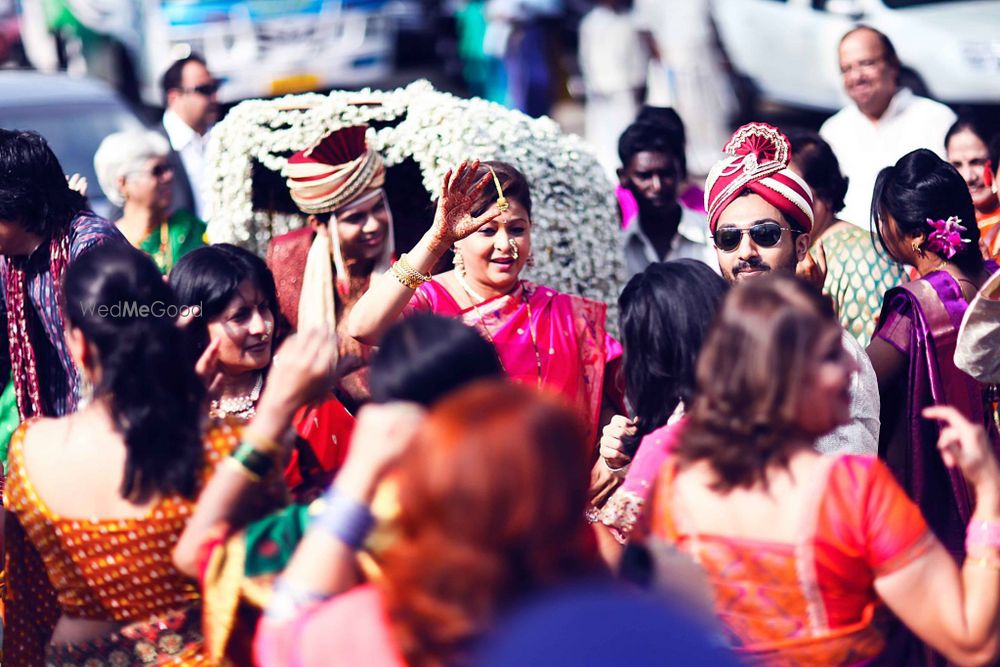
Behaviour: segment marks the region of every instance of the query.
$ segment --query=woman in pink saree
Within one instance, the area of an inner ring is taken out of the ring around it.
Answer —
[[[458,318],[477,329],[495,347],[506,372],[515,382],[560,394],[586,422],[593,441],[604,418],[623,409],[623,393],[616,379],[621,347],[606,331],[606,305],[560,292],[519,278],[522,270],[531,263],[531,198],[528,182],[516,168],[504,162],[465,163],[446,175],[433,226],[409,253],[404,253],[358,302],[348,321],[348,331],[363,343],[376,344],[384,331],[402,314],[424,311]],[[455,252],[455,269],[432,277],[429,272],[449,249]]]

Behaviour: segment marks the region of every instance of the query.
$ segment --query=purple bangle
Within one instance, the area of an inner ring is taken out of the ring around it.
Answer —
[[[1000,549],[1000,522],[976,521],[971,521],[967,529],[966,546],[967,551],[970,546],[983,546]]]
[[[376,520],[367,505],[338,491],[333,484],[321,499],[322,507],[319,513],[310,524],[310,529],[319,529],[336,538],[355,551],[360,549]]]

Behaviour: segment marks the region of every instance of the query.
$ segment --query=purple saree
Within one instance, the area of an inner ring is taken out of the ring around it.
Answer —
[[[972,421],[989,426],[985,417],[985,387],[955,366],[954,355],[958,329],[968,305],[956,280],[945,271],[935,271],[919,279],[886,292],[875,336],[889,343],[908,359],[907,366],[888,395],[883,397],[879,457],[884,459],[907,494],[916,502],[934,533],[959,564],[965,557],[964,544],[966,529],[974,504],[971,491],[958,470],[950,470],[944,464],[937,448],[939,425],[920,416],[923,408],[936,404],[951,405]],[[900,627],[878,664],[907,665],[944,665],[945,661]],[[990,433],[996,451],[998,442],[995,431]]]

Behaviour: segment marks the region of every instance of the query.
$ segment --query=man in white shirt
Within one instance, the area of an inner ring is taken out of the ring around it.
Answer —
[[[626,267],[629,276],[642,272],[650,263],[686,258],[702,261],[718,273],[718,268],[704,215],[683,206],[678,198],[678,189],[687,177],[683,135],[670,132],[663,123],[640,120],[629,126],[621,136],[618,146],[622,166],[618,171],[620,186],[632,194],[638,206],[638,214],[625,228],[623,242]],[[678,128],[683,128],[679,118],[674,114]]]
[[[205,62],[200,56],[191,55],[172,64],[164,74],[161,82],[166,108],[162,122],[164,131],[173,149],[178,154],[188,185],[193,212],[202,219],[206,217],[205,196],[205,162],[210,130],[218,115],[217,92],[220,84],[209,72]],[[185,199],[185,193],[181,193],[181,202]],[[174,179],[183,183],[183,179]]]
[[[639,39],[627,0],[600,0],[597,5],[584,16],[579,29],[579,62],[586,92],[585,119],[585,137],[596,150],[598,158],[614,182],[619,161],[617,146],[620,135],[635,119],[639,107],[640,93],[645,83],[648,57]]]
[[[945,158],[944,136],[957,117],[947,106],[913,94],[909,89],[897,86],[900,64],[894,47],[884,34],[866,25],[851,29],[842,39],[839,48],[839,61],[846,92],[853,102],[826,121],[820,129],[820,134],[833,148],[843,172],[850,180],[841,218],[866,229],[870,226],[871,195],[878,172],[913,150],[926,147]]]

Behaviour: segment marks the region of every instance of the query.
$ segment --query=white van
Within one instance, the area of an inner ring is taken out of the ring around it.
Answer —
[[[1000,104],[1000,0],[712,0],[712,16],[724,51],[735,72],[761,96],[777,103],[823,111],[837,110],[849,102],[842,85],[836,52],[841,36],[860,22],[884,32],[893,42],[902,64],[901,85],[949,104]]]

